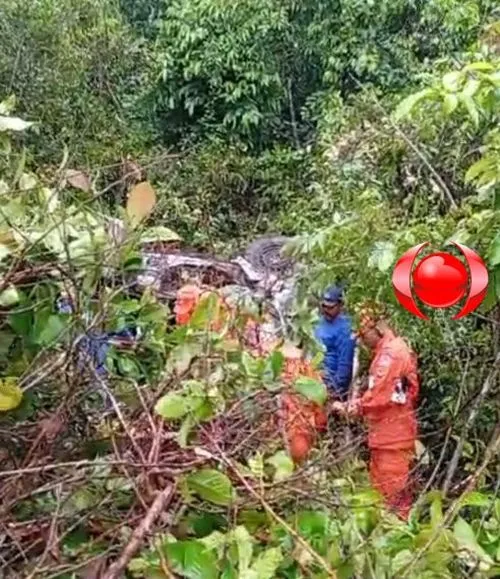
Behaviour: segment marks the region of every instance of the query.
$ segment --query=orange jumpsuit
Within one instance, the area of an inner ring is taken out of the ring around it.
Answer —
[[[283,422],[285,440],[293,460],[298,463],[305,460],[315,441],[317,432],[326,429],[327,423],[327,417],[325,411],[318,405],[307,400],[299,394],[288,391],[281,396],[281,411]],[[186,285],[178,290],[175,304],[176,324],[181,325],[188,324],[199,302],[210,293],[194,285]],[[302,359],[301,351],[296,348],[289,348],[284,350],[285,364],[282,377],[285,384],[289,387],[299,376],[307,376],[321,381],[320,375],[314,371],[310,364]],[[264,327],[251,319],[246,319],[245,341],[251,353],[255,356],[263,356],[268,354],[276,347],[278,342],[274,337],[263,332]],[[210,327],[216,331],[221,329],[225,314],[232,313],[231,308],[219,296],[217,313],[214,320],[211,320]],[[229,337],[234,338],[233,334],[229,331]]]
[[[176,300],[174,308],[177,325],[184,325],[189,323],[197,307],[202,300],[209,297],[213,293],[217,298],[217,305],[214,319],[210,320],[209,326],[212,331],[219,331],[223,328],[224,322],[232,312],[230,307],[215,290],[204,289],[194,284],[188,284],[183,286],[177,291]]]
[[[364,417],[368,426],[368,445],[371,451],[370,464],[370,476],[373,486],[383,495],[387,505],[406,520],[412,505],[412,498],[409,489],[409,472],[417,436],[417,423],[415,409],[419,388],[416,359],[414,354],[402,338],[395,336],[393,332],[387,331],[378,345],[370,367],[368,389],[361,398],[354,402],[354,412]]]
[[[327,415],[323,408],[317,404],[307,400],[299,394],[291,392],[285,392],[281,398],[285,438],[291,457],[295,463],[300,463],[305,460],[316,440],[317,432],[326,430],[327,424]],[[319,373],[314,370],[310,364],[301,358],[300,349],[293,352],[285,352],[285,365],[282,377],[286,385],[291,385],[299,376],[309,377],[317,380],[321,380]]]

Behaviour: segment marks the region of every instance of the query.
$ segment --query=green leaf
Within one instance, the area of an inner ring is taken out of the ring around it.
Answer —
[[[475,79],[469,79],[466,84],[463,90],[463,94],[467,95],[469,97],[473,97],[477,91],[481,84],[479,80]]]
[[[187,479],[188,488],[197,494],[203,499],[218,505],[226,506],[231,503],[235,495],[231,481],[225,474],[213,469],[204,469],[189,475]]]
[[[391,570],[394,575],[392,576],[398,576],[399,573],[403,572],[406,567],[411,564],[415,556],[410,550],[404,549],[395,555],[391,562]]]
[[[267,360],[266,365],[270,365],[269,366],[272,372],[272,374],[275,379],[280,375],[283,368],[284,362],[284,357],[281,352],[277,350],[272,353]]]
[[[49,316],[41,331],[36,338],[36,343],[47,346],[52,344],[64,331],[66,327],[65,319],[61,316],[55,314],[50,316]]]
[[[299,377],[294,384],[294,389],[306,398],[322,406],[327,400],[327,390],[325,384],[319,381],[306,377]]]
[[[216,530],[199,540],[208,550],[217,552],[218,559],[222,557],[226,548],[228,544],[229,540],[228,536],[220,531]]]
[[[281,481],[287,479],[293,473],[294,469],[294,464],[290,457],[283,451],[278,451],[278,452],[269,458],[268,458],[266,462],[272,465],[275,469],[274,480],[277,481]]]
[[[209,322],[213,320],[216,314],[218,302],[217,296],[213,291],[200,300],[195,309],[191,317],[189,324],[191,327],[199,329],[205,328]]]
[[[442,498],[440,492],[435,492],[434,497],[431,503],[430,510],[431,526],[435,529],[441,524],[443,519],[442,506]]]
[[[471,491],[463,496],[460,500],[460,507],[471,506],[484,507],[488,507],[491,501],[489,497],[482,493],[475,491]]]
[[[9,247],[3,244],[0,244],[0,261],[1,261],[6,257],[11,254],[11,251]]]
[[[18,303],[20,299],[20,296],[16,288],[12,284],[0,294],[0,307],[9,307],[14,305]]]
[[[494,70],[494,65],[488,62],[481,61],[477,61],[479,62],[472,63],[466,66],[464,70],[484,71],[490,71]]]
[[[248,458],[248,465],[252,474],[258,478],[262,478],[264,474],[264,463],[263,458],[261,453],[257,453],[253,458]]]
[[[479,125],[479,113],[477,109],[476,105],[473,99],[468,95],[462,92],[459,96],[460,100],[466,107],[470,117],[476,127],[480,126]]]
[[[0,380],[0,411],[5,412],[17,408],[21,402],[23,394],[18,384],[18,379],[14,377],[8,377]]]
[[[463,518],[459,517],[456,521],[453,529],[454,535],[459,545],[463,548],[475,554],[481,560],[489,564],[495,563],[479,544],[472,528]]]
[[[17,117],[9,117],[0,115],[0,131],[13,131],[20,132],[25,130],[33,125],[35,123],[25,121]]]
[[[248,572],[241,575],[242,578],[248,579],[252,578],[259,579],[274,579],[276,576],[276,572],[278,568],[283,560],[283,556],[281,550],[278,548],[269,548],[258,556],[250,568],[250,575]]]
[[[16,99],[15,95],[11,95],[8,97],[0,102],[0,115],[7,115],[11,114],[14,110],[16,105]]]
[[[156,226],[147,229],[141,236],[140,242],[144,243],[148,243],[162,241],[162,242],[179,241],[181,240],[180,236],[169,228],[162,226]]]
[[[395,120],[398,121],[409,115],[417,103],[426,98],[433,96],[436,92],[432,89],[428,88],[411,95],[410,95],[401,102],[396,109],[394,116]]]
[[[500,264],[500,235],[497,235],[492,242],[489,248],[488,253],[488,259],[491,266],[496,266]]]
[[[169,369],[174,370],[177,375],[182,375],[188,370],[195,356],[199,355],[201,349],[199,344],[195,343],[183,342],[177,346],[172,350],[168,360],[168,365]]]
[[[444,99],[444,105],[443,103],[445,113],[449,115],[451,115],[456,109],[458,105],[458,97],[453,93],[447,93]]]
[[[240,573],[244,572],[249,568],[253,552],[253,539],[245,527],[241,525],[235,528],[233,535],[238,549],[239,569]]]
[[[394,261],[396,254],[396,249],[393,243],[389,242],[376,242],[368,261],[368,265],[371,267],[377,267],[382,272],[388,271]]]
[[[191,430],[195,424],[195,419],[190,413],[183,421],[180,429],[178,434],[177,441],[181,448],[186,448],[189,434]]]
[[[190,541],[179,541],[167,544],[165,548],[166,557],[174,572],[189,579],[217,579],[218,575],[217,562],[214,552],[209,551],[200,541],[192,540]]]
[[[470,166],[465,175],[464,181],[468,183],[474,180],[481,174],[485,172],[491,168],[491,159],[488,157],[483,157],[476,162],[471,166]]]
[[[82,511],[88,510],[89,508],[94,507],[99,503],[99,497],[88,488],[80,488],[69,497],[67,501],[65,501],[63,508],[63,512],[68,515],[73,515]]]
[[[171,392],[161,397],[157,402],[155,406],[155,412],[167,420],[175,420],[183,417],[189,410],[185,397],[181,393]]]
[[[299,532],[305,539],[310,540],[316,537],[325,537],[327,532],[329,521],[325,513],[313,511],[304,511],[299,513],[297,523]]]
[[[0,361],[4,361],[8,354],[11,346],[16,336],[12,333],[8,331],[0,331]]]
[[[32,174],[28,173],[23,173],[20,178],[18,183],[19,187],[22,191],[28,191],[33,189],[37,187],[38,182],[36,177]]]
[[[453,71],[448,73],[443,76],[442,81],[443,87],[448,91],[452,92],[456,92],[459,86],[459,82],[463,74],[459,71]]]

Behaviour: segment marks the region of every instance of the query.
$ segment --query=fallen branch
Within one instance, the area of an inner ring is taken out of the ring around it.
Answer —
[[[445,497],[448,493],[459,462],[468,433],[476,419],[481,406],[492,387],[496,383],[496,379],[500,370],[500,354],[498,354],[493,365],[492,369],[486,378],[479,394],[472,405],[469,416],[462,430],[460,438],[448,467],[445,481],[442,489]]]
[[[474,490],[478,481],[495,455],[500,451],[500,425],[496,427],[492,438],[485,451],[484,459],[481,465],[471,477],[463,493],[455,500],[447,511],[440,525],[436,528],[428,541],[416,554],[405,570],[405,573],[400,577],[403,579],[410,577],[410,573],[415,566],[445,529],[457,515],[461,507],[463,497]]]
[[[169,485],[158,494],[139,526],[134,531],[129,542],[126,546],[117,560],[111,564],[107,571],[103,574],[102,579],[118,579],[127,566],[131,559],[140,547],[143,541],[145,536],[150,530],[153,524],[172,498],[175,489],[175,485]]]
[[[337,575],[330,567],[327,561],[318,553],[283,519],[278,515],[261,495],[251,486],[240,472],[231,459],[224,454],[222,450],[218,449],[221,459],[234,473],[249,493],[260,502],[262,506],[275,521],[293,537],[296,541],[328,574],[332,579],[336,579]]]

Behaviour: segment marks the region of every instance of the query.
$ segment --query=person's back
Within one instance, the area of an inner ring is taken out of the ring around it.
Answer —
[[[341,398],[346,398],[353,375],[353,365],[356,343],[355,337],[353,335],[350,317],[342,311],[343,301],[341,290],[337,288],[330,288],[324,293],[322,304],[322,316],[315,329],[315,337],[326,349],[323,366],[323,378],[327,386],[331,389]]]
[[[369,388],[362,398],[361,403],[369,428],[369,447],[374,448],[397,449],[413,449],[417,434],[417,423],[414,408],[418,394],[418,381],[415,356],[404,340],[391,332],[387,332],[378,347],[370,368],[370,381]]]

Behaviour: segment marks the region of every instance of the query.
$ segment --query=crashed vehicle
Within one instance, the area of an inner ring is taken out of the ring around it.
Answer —
[[[186,279],[195,279],[202,286],[218,289],[224,294],[237,299],[249,300],[259,305],[265,304],[279,329],[284,332],[289,322],[290,307],[293,301],[296,277],[298,273],[298,265],[290,258],[283,256],[282,251],[289,238],[281,236],[273,236],[256,239],[246,250],[243,255],[238,255],[230,260],[222,260],[211,255],[183,250],[173,244],[169,247],[144,247],[142,251],[143,259],[143,268],[136,281],[136,291],[143,291],[148,288],[152,290],[158,298],[171,303],[175,301],[178,291],[184,284]]]

